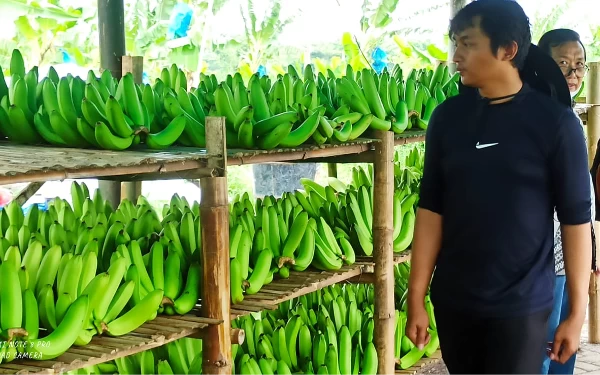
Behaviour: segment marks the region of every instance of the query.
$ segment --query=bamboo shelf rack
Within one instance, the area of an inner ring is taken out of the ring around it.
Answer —
[[[156,151],[144,149],[118,152],[103,150],[20,145],[0,141],[0,185],[28,182],[43,182],[56,180],[94,178],[103,179],[117,179],[123,181],[193,178],[211,177],[218,174],[215,167],[208,166],[210,157],[207,150],[184,147],[173,147],[164,151]],[[321,160],[333,163],[338,162],[372,162],[374,146],[380,141],[373,139],[359,139],[345,144],[328,144],[320,146],[308,146],[291,149],[259,150],[247,150],[231,149],[227,150],[227,166],[267,163],[296,162],[317,162]],[[424,141],[424,131],[413,131],[395,136],[395,145]]]
[[[201,329],[206,327],[210,324],[220,324],[218,320],[203,318],[190,314],[183,316],[159,316],[154,320],[146,323],[132,333],[118,337],[94,337],[88,346],[74,346],[65,353],[54,360],[43,361],[31,360],[21,360],[0,364],[0,374],[52,374],[75,370],[134,354],[169,343],[178,339],[199,333]]]
[[[395,369],[393,354],[394,299],[393,288],[393,265],[410,259],[410,251],[394,255],[391,248],[393,227],[391,209],[393,205],[393,167],[394,145],[425,141],[425,131],[411,131],[398,135],[388,132],[376,132],[374,139],[357,139],[351,143],[269,150],[271,151],[226,149],[224,118],[208,118],[206,125],[207,149],[176,147],[164,151],[136,150],[117,152],[99,150],[18,145],[0,142],[0,185],[21,182],[42,182],[54,180],[89,178],[123,181],[130,181],[199,178],[202,192],[201,209],[203,237],[203,259],[203,285],[218,285],[219,293],[201,293],[202,305],[195,310],[196,316],[174,317],[160,316],[129,335],[116,338],[96,337],[88,347],[74,347],[54,361],[29,361],[17,360],[0,365],[0,373],[61,373],[144,351],[186,336],[210,335],[217,338],[204,342],[203,355],[205,359],[203,373],[220,374],[231,374],[231,319],[266,309],[275,309],[277,304],[339,282],[366,282],[376,284],[376,305],[381,317],[376,323],[376,345],[379,355],[379,373],[392,373]],[[358,257],[355,264],[334,272],[322,272],[309,269],[304,272],[292,272],[289,278],[272,282],[255,295],[247,296],[242,303],[230,307],[229,280],[229,250],[227,182],[227,166],[282,162],[375,163],[373,231],[374,247],[373,257]]]
[[[415,365],[405,370],[396,369],[395,374],[408,374],[412,375],[415,374],[425,367],[430,366],[436,364],[440,362],[442,358],[439,348],[430,358],[424,357],[418,361]]]
[[[314,292],[328,286],[345,281],[359,275],[363,272],[363,265],[358,264],[354,264],[350,266],[343,266],[340,270],[333,272],[319,271],[308,269],[302,272],[291,271],[289,278],[276,280],[265,286],[255,295],[245,295],[244,300],[239,304],[231,305],[231,314],[232,319],[252,313],[264,310],[272,310],[276,309],[278,304],[288,301],[294,298]]]

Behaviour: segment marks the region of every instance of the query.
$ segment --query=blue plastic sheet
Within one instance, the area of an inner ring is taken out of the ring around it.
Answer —
[[[74,63],[73,59],[71,57],[68,52],[63,49],[61,49],[62,59],[63,57],[63,63]]]
[[[387,65],[387,53],[380,48],[381,47],[376,47],[372,53],[371,57],[373,61],[372,65],[377,74],[381,74],[383,70]]]
[[[259,75],[261,77],[265,75],[267,75],[267,71],[265,66],[261,65],[258,68],[257,72]]]
[[[186,4],[180,2],[175,5],[170,18],[169,26],[167,34],[167,38],[171,40],[186,37],[192,20],[193,12],[192,8]]]

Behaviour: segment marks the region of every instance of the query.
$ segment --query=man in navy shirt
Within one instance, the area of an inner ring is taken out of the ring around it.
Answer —
[[[591,210],[589,174],[584,136],[576,116],[570,108],[520,79],[531,44],[529,20],[517,2],[509,0],[477,0],[464,7],[451,22],[450,34],[457,45],[454,60],[461,75],[462,84],[472,89],[444,102],[435,111],[428,126],[424,170],[413,245],[412,270],[409,283],[407,336],[420,348],[429,340],[427,315],[423,301],[430,282],[442,354],[450,373],[538,373],[544,355],[563,363],[577,350],[585,316],[591,259]],[[561,223],[568,289],[571,297],[569,318],[557,329],[553,344],[547,342],[546,327],[552,304],[554,284],[553,221],[554,207]]]

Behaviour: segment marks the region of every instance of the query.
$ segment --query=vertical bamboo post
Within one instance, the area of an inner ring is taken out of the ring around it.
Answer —
[[[328,176],[337,178],[338,176],[338,172],[337,163],[327,163],[328,171]]]
[[[120,203],[121,199],[121,183],[118,181],[98,180],[98,188],[101,193],[103,198],[107,200],[111,204],[114,209],[116,209]]]
[[[207,374],[232,374],[231,333],[230,306],[229,245],[229,218],[228,195],[226,176],[225,120],[223,117],[206,117],[206,139],[208,158],[208,167],[216,169],[218,177],[209,177],[200,179],[201,195],[200,205],[202,240],[202,260],[203,270],[201,294],[202,313],[204,317],[222,320],[221,324],[208,326],[204,332],[203,357],[202,373]]]
[[[122,74],[132,73],[135,83],[139,85],[143,82],[143,56],[124,56],[121,58],[122,70]],[[126,198],[131,202],[135,203],[142,192],[142,181],[135,181],[133,182],[122,182],[122,188],[121,199]]]
[[[110,71],[113,77],[118,78],[122,77],[122,72],[121,57],[126,54],[125,39],[124,14],[124,0],[97,0],[98,12],[98,26],[99,38],[100,60],[101,69]],[[121,185],[119,181],[107,181],[103,180],[99,182],[98,187],[104,198],[109,201],[114,208],[118,206],[121,196]]]
[[[448,54],[447,58],[448,68],[451,73],[456,72],[456,66],[453,61],[453,57],[455,52],[455,48],[454,44],[450,39],[448,47]],[[459,10],[463,8],[469,1],[467,0],[451,0],[450,17],[453,18]]]
[[[589,288],[588,324],[589,340],[592,343],[600,343],[600,277],[592,273]],[[591,166],[596,151],[598,139],[600,138],[600,107],[594,106],[588,110],[587,129],[589,166]],[[589,62],[590,69],[588,79],[588,93],[586,97],[588,103],[592,104],[596,104],[600,103],[600,62]],[[596,229],[600,229],[599,225],[595,225]],[[600,239],[597,234],[597,241]],[[596,175],[591,177],[595,179]],[[598,230],[595,232],[600,234]]]
[[[17,196],[13,198],[20,206],[22,206],[33,196],[37,193],[44,184],[44,182],[32,182],[34,183],[29,183],[26,187],[19,192]]]
[[[393,172],[394,139],[392,131],[377,132],[377,137],[381,141],[375,145],[373,211],[373,225],[375,290],[375,344],[378,355],[378,374],[393,374],[395,368],[394,345],[395,312],[394,295],[393,248],[393,217],[392,213],[393,205],[394,183]]]

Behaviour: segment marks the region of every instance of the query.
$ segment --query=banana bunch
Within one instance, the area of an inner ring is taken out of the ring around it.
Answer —
[[[21,264],[19,249],[15,246],[11,246],[6,253],[0,268],[0,324],[3,339],[11,345],[4,345],[0,348],[2,360],[6,362],[21,358],[45,360],[58,357],[75,344],[83,326],[88,306],[88,295],[79,295],[78,291],[84,281],[95,274],[93,254],[84,259],[80,256],[60,258],[61,248],[57,246],[49,249],[43,255],[41,243],[34,242],[27,248]],[[58,298],[55,302],[52,285],[58,276]]]
[[[244,329],[246,337],[244,343],[232,345],[233,363],[233,373],[280,374],[302,373],[311,374],[348,374],[352,373],[377,374],[378,361],[374,343],[374,289],[371,285],[336,284],[315,292],[284,302],[275,310],[244,316],[232,321],[232,327]],[[201,372],[202,354],[202,345],[200,340],[186,338],[175,341],[164,346],[83,370],[87,374],[98,373],[117,374],[196,374]],[[432,341],[422,350],[418,350],[405,335],[406,315],[405,309],[396,310],[395,341],[395,355],[400,369],[408,369],[424,356],[431,356],[439,346],[431,302],[427,297],[425,301],[430,318]],[[408,262],[395,266],[395,281],[397,286],[406,285],[410,268]]]
[[[379,75],[368,69],[355,72],[349,64],[344,77],[338,77],[331,71],[315,74],[312,65],[306,65],[300,75],[293,65],[273,79],[255,74],[245,83],[240,73],[230,74],[221,82],[212,74],[201,74],[198,88],[189,87],[185,73],[175,65],[163,69],[153,84],[136,84],[131,72],[117,80],[106,70],[98,77],[90,70],[86,80],[70,75],[60,78],[52,67],[47,77],[38,77],[37,66],[27,72],[20,51],[14,50],[11,59],[11,88],[0,76],[0,135],[14,142],[31,144],[44,143],[64,147],[86,147],[120,151],[144,144],[151,149],[164,149],[176,144],[191,147],[205,147],[205,116],[223,116],[226,120],[226,138],[228,147],[252,149],[294,148],[309,143],[318,145],[351,141],[366,134],[368,130],[390,130],[401,133],[414,127],[425,129],[435,107],[448,97],[458,94],[457,75],[449,75],[447,67],[441,63],[435,70],[412,70],[405,79],[399,65]]]
[[[81,298],[87,298],[89,308],[101,296],[103,290],[91,289],[90,284],[96,276],[97,266],[97,259],[96,254],[76,255],[72,253],[66,253],[61,256],[62,252],[60,246],[52,246],[45,254],[39,266],[39,276],[35,285],[38,301],[39,320],[42,327],[49,332],[54,332],[62,325],[74,303]],[[93,338],[93,332],[87,331],[83,321],[82,324],[75,334],[74,339],[70,344],[85,345]],[[81,315],[82,319],[89,320],[86,307],[86,313]]]
[[[424,160],[424,148],[417,146],[413,146],[408,153],[406,148],[402,152],[399,150],[395,152],[394,159],[394,172],[396,189],[400,189],[408,188],[412,192],[418,192],[420,188],[420,182],[423,176]]]
[[[230,206],[230,285],[233,304],[242,302],[245,294],[255,294],[264,286],[269,284],[275,276],[288,279],[291,271],[305,271],[310,265],[321,270],[338,270],[345,264],[353,264],[355,260],[354,250],[348,239],[335,233],[330,222],[319,215],[330,217],[329,211],[324,215],[325,210],[333,209],[336,213],[339,206],[336,195],[330,187],[324,188],[310,181],[305,181],[307,192],[298,191],[286,193],[279,199],[272,196],[257,199],[254,205],[246,194],[236,197]]]
[[[319,234],[317,238],[318,248],[323,248],[322,240],[329,238],[329,243],[334,244],[327,232],[331,231],[338,244],[332,246],[340,259],[345,260],[345,264],[353,264],[355,259],[354,249],[361,249],[364,255],[371,256],[373,249],[372,229],[373,211],[372,205],[373,187],[373,170],[370,166],[368,170],[361,168],[353,168],[352,174],[353,178],[352,184],[347,185],[336,178],[328,178],[327,185],[322,186],[315,182],[308,179],[302,179],[301,182],[304,186],[307,198],[304,206],[311,216],[320,221]],[[338,259],[338,270],[341,265]],[[298,202],[303,201],[299,196]],[[337,249],[341,247],[341,252]]]
[[[308,213],[310,218],[314,218],[321,226],[316,239],[317,254],[324,254],[318,250],[323,249],[323,239],[327,239],[328,227],[333,231],[333,236],[339,244],[337,248],[333,244],[332,249],[341,248],[342,252],[337,251],[337,264],[340,268],[340,258],[348,264],[352,264],[355,258],[354,249],[359,249],[364,256],[371,256],[373,251],[373,236],[372,232],[373,218],[373,169],[371,165],[366,168],[361,167],[352,169],[352,181],[348,186],[336,178],[328,178],[327,184],[323,186],[306,178],[301,181],[305,189],[305,194],[295,196]],[[394,252],[399,253],[408,249],[412,243],[418,198],[419,187],[422,174],[422,160],[423,154],[415,146],[408,154],[404,162],[397,161],[395,165],[396,175],[396,186],[394,195],[393,216],[393,244]],[[313,261],[313,265],[321,269],[318,261]]]
[[[394,266],[395,291],[397,311],[396,309],[395,352],[395,356],[401,369],[406,369],[412,366],[424,356],[430,357],[439,347],[439,339],[437,333],[437,329],[433,306],[428,292],[425,298],[425,304],[430,323],[428,330],[430,334],[431,338],[428,344],[421,350],[416,347],[405,334],[405,329],[407,321],[407,287],[410,270],[410,264],[405,262]]]
[[[163,346],[101,364],[90,366],[80,370],[67,372],[68,375],[87,374],[85,375],[100,374],[135,374],[150,375],[157,374],[161,375],[186,374],[200,374],[202,365],[202,341],[198,339],[186,338],[178,339]]]
[[[185,374],[200,374],[202,365],[202,341],[197,339],[185,338],[169,343],[162,347],[140,353],[133,356],[125,357],[115,360],[116,369],[118,374],[158,374],[162,375]]]
[[[166,129],[170,121],[180,117],[185,119],[184,131],[174,140],[183,146],[196,147],[206,147],[205,132],[205,116],[209,109],[205,104],[205,98],[201,95],[199,90],[188,90],[186,77],[184,72],[178,69],[176,65],[172,65],[168,71],[166,68],[162,70],[161,77],[156,80],[153,90],[158,97],[155,108],[157,124],[156,128],[161,129]],[[146,86],[146,90],[152,90],[151,86]]]
[[[410,129],[415,125],[422,129],[426,129],[428,122],[435,107],[450,95],[449,90],[455,88],[458,94],[457,75],[449,76],[447,65],[440,64],[434,70],[413,70],[404,82],[401,69],[397,64],[390,73],[386,68],[382,74],[378,75],[372,70],[365,70],[354,72],[351,66],[347,65],[346,76],[336,79],[336,85],[324,85],[324,91],[329,93],[329,102],[332,107],[336,101],[332,99],[334,92],[342,99],[337,102],[339,114],[352,117],[356,133],[368,128],[376,130],[391,130],[398,134]]]
[[[369,285],[336,284],[315,292],[280,304],[277,310],[260,312],[260,317],[254,315],[241,317],[232,322],[232,327],[244,329],[246,337],[242,345],[233,345],[234,373],[272,373],[341,374],[359,373],[370,374],[377,373],[378,361],[374,343],[374,288]],[[406,322],[406,310],[396,310],[395,341],[395,349],[398,366],[403,369],[409,368],[424,356],[431,356],[439,346],[431,302],[426,298],[426,303],[432,324],[431,329],[432,341],[422,350],[418,350],[404,334]],[[408,263],[396,267],[396,282],[407,283],[409,268]]]
[[[19,50],[15,49],[12,53],[10,64],[11,80],[10,88],[7,85],[4,75],[0,72],[0,137],[3,135],[13,142],[24,144],[36,144],[42,141],[34,123],[34,115],[38,110],[39,103],[41,100],[41,87],[38,83],[38,68],[34,67],[26,73],[24,61],[22,56]]]
[[[373,374],[377,373],[377,355],[373,342],[374,325],[372,304],[368,304],[367,287],[346,285],[329,287],[284,303],[277,310],[261,313],[260,320],[252,316],[241,317],[231,323],[233,327],[244,329],[246,336],[243,345],[233,345],[232,351],[234,357],[235,373],[290,374],[295,373],[318,374],[345,374],[356,373]]]

